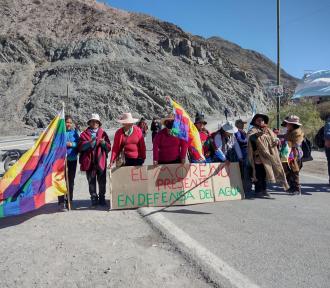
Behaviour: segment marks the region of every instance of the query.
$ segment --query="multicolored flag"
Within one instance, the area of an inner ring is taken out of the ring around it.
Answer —
[[[197,161],[205,160],[203,153],[202,144],[200,138],[199,132],[187,113],[181,106],[170,98],[168,98],[173,108],[173,112],[175,116],[175,118],[171,132],[172,135],[186,141],[190,147],[193,154],[194,159],[199,160]]]
[[[27,151],[7,172],[0,181],[0,218],[13,215],[17,215],[34,210],[55,199],[59,196],[66,194],[67,192],[65,176],[66,140],[64,114],[64,108],[52,121],[35,143],[32,148]]]

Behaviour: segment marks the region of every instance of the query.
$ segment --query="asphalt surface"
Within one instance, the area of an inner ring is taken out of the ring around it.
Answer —
[[[307,174],[303,169],[301,174],[302,196],[291,196],[281,191],[280,187],[271,187],[272,199],[253,199],[249,200],[220,202],[208,204],[169,208],[162,212],[157,212],[179,228],[197,243],[229,266],[261,287],[274,287],[325,288],[330,287],[330,194],[327,176]],[[146,140],[148,153],[146,164],[151,164],[151,142],[149,134]],[[0,149],[6,145],[24,144],[20,148],[27,147],[32,144],[14,141],[2,143],[0,138]],[[84,183],[79,181],[75,189],[84,190],[85,199],[88,199],[88,192]],[[209,129],[217,126],[215,121]],[[113,130],[109,135],[112,141],[113,137]]]
[[[323,288],[330,287],[330,211],[329,207],[330,199],[330,188],[326,180],[302,174],[303,192],[301,196],[290,196],[276,188],[272,193],[272,199],[259,199],[239,201],[230,201],[207,204],[169,208],[162,212],[158,212],[196,241],[237,271],[246,276],[261,287],[304,287]]]

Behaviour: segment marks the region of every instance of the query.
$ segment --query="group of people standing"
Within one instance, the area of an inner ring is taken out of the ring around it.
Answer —
[[[203,152],[207,163],[214,162],[222,162],[226,163],[235,162],[239,162],[245,195],[246,198],[253,197],[271,197],[267,191],[267,182],[272,183],[277,183],[283,186],[284,190],[293,195],[302,193],[299,180],[299,172],[302,166],[302,143],[304,138],[299,117],[294,115],[286,117],[281,126],[286,127],[286,132],[282,135],[277,135],[268,127],[269,117],[264,114],[256,114],[252,119],[250,124],[251,128],[247,131],[246,122],[241,119],[235,120],[235,126],[232,121],[228,121],[214,133],[209,133],[206,127],[207,122],[203,118],[201,114],[197,114],[195,120],[195,125],[199,131],[201,140],[203,147]],[[189,153],[191,162],[198,163],[198,161],[192,157],[193,153]],[[256,187],[252,192],[252,183]]]
[[[174,121],[174,115],[170,114],[161,119],[154,118],[151,125],[153,148],[153,165],[164,164],[185,163],[187,156],[190,163],[201,163],[222,162],[226,164],[233,162],[238,162],[240,166],[244,189],[246,197],[268,197],[267,182],[276,182],[282,184],[285,190],[293,194],[300,193],[299,175],[302,155],[301,145],[303,137],[303,133],[300,128],[299,117],[293,115],[286,117],[282,124],[288,131],[279,139],[268,126],[269,119],[267,115],[257,113],[249,124],[253,127],[247,132],[246,122],[238,118],[235,123],[228,121],[212,134],[206,129],[207,121],[202,113],[197,113],[194,122],[200,136],[205,160],[199,159],[193,147],[188,147],[188,143],[172,135],[171,131]],[[142,166],[146,158],[146,151],[145,138],[148,128],[145,118],[140,120],[132,117],[131,113],[123,113],[117,121],[123,126],[115,132],[114,141],[112,147],[107,133],[102,129],[102,123],[98,114],[92,114],[87,123],[88,127],[80,134],[73,128],[73,120],[71,116],[66,116],[67,142],[68,181],[69,195],[71,202],[73,197],[74,182],[79,152],[80,170],[86,172],[92,207],[105,206],[106,178],[107,158],[111,150],[109,168],[116,166]],[[63,197],[59,197],[60,210],[66,210],[67,203]],[[251,189],[253,182],[255,186],[254,196]]]

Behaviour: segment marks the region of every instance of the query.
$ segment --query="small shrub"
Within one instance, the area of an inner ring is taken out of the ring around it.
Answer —
[[[280,124],[286,116],[295,115],[300,116],[300,121],[303,125],[302,128],[306,136],[309,140],[313,141],[314,137],[318,131],[324,123],[320,117],[320,114],[318,110],[316,105],[310,101],[306,100],[301,100],[297,103],[290,102],[287,104],[281,107],[280,112]],[[269,127],[276,127],[276,107],[275,110],[271,110],[269,113],[270,120]]]

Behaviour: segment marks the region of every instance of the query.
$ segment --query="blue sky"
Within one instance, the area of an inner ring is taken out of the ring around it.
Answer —
[[[110,6],[129,11],[146,13],[162,20],[174,23],[187,32],[205,37],[218,36],[235,43],[245,48],[255,50],[267,56],[275,62],[276,58],[276,0],[176,0],[106,0]],[[287,72],[296,77],[301,78],[306,70],[330,69],[330,0],[281,0],[281,65]]]

